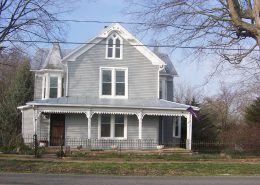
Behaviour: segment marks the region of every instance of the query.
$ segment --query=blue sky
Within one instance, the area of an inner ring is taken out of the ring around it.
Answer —
[[[123,13],[127,8],[126,0],[81,0],[75,6],[75,11],[63,17],[65,19],[87,20],[108,21],[122,21],[135,22],[139,20],[132,20],[130,16],[126,15]],[[214,94],[217,88],[218,82],[213,80],[206,86],[201,87],[205,80],[206,75],[210,72],[210,61],[203,61],[199,63],[191,62],[187,61],[181,62],[184,57],[184,60],[187,54],[180,49],[179,49],[170,54],[172,61],[179,75],[176,79],[177,83],[186,83],[193,86],[203,89],[203,93],[208,94]],[[107,24],[91,23],[69,23],[69,27],[67,29],[66,37],[66,41],[83,42],[87,41],[91,38],[98,34]],[[150,36],[143,37],[143,34],[135,35],[138,39],[145,44],[150,44],[152,40]],[[132,26],[126,25],[122,25],[125,27],[131,32],[135,32]],[[70,46],[70,47],[74,48],[78,45]],[[64,45],[66,46],[61,47],[68,47],[68,45]]]

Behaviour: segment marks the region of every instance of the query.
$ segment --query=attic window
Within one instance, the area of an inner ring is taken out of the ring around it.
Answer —
[[[114,33],[115,34],[113,34],[107,38],[106,58],[109,59],[122,59],[122,48],[123,50],[122,45],[122,39],[118,36],[120,35],[118,35]]]

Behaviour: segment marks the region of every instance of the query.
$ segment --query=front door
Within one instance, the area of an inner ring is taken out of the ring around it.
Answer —
[[[65,115],[63,114],[51,114],[50,131],[50,145],[53,146],[59,146],[64,145],[65,133]]]

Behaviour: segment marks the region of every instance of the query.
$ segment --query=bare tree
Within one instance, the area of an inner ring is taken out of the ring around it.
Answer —
[[[164,31],[160,33],[162,43],[169,43],[175,46],[188,46],[192,43],[197,46],[199,51],[206,48],[217,53],[225,60],[231,63],[239,63],[246,57],[254,55],[255,51],[260,45],[260,0],[159,0],[145,0],[141,1],[137,0],[132,0],[131,3],[130,13],[135,15],[145,23],[142,28],[146,30],[150,29],[158,31]]]
[[[67,4],[73,0],[68,1],[66,0],[0,0],[0,50],[14,42],[20,41],[21,43],[25,43],[25,41],[31,41],[35,40],[46,41],[51,41],[60,39],[63,32],[62,25],[64,23],[57,21],[59,16],[69,10]]]
[[[176,84],[174,88],[174,101],[178,103],[184,103],[190,105],[192,105],[194,103],[198,103],[204,98],[204,94],[194,87],[186,83],[182,82],[177,84]]]

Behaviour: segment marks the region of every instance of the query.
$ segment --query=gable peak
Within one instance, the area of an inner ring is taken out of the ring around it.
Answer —
[[[112,24],[106,27],[105,28],[102,32],[98,37],[102,38],[106,38],[110,36],[113,32],[115,32],[120,35],[124,37],[126,39],[130,39],[131,37],[131,35],[121,24],[117,23],[112,23]]]

